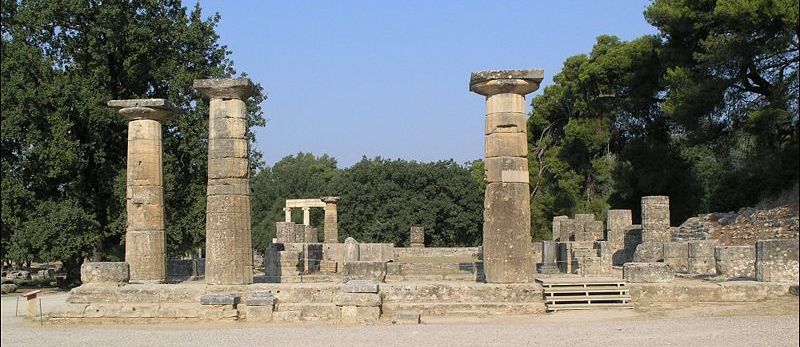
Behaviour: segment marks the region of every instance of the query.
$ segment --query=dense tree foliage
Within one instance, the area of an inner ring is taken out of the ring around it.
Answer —
[[[791,186],[798,178],[798,71],[800,62],[798,42],[798,2],[789,0],[656,0],[646,9],[645,18],[659,30],[659,34],[624,42],[612,36],[600,36],[590,54],[570,57],[542,95],[533,99],[533,111],[529,123],[533,227],[540,237],[549,237],[549,221],[555,215],[589,211],[601,218],[608,207],[631,208],[637,213],[640,196],[653,194],[670,195],[673,224],[699,212],[730,209],[753,204],[759,199]]]
[[[201,245],[204,240],[207,133],[207,106],[191,88],[193,78],[228,77],[235,73],[225,47],[219,45],[214,30],[220,16],[203,19],[199,6],[188,12],[178,0],[98,1],[67,0],[51,1],[2,1],[2,257],[20,261],[38,259],[63,261],[73,273],[84,257],[115,259],[120,258],[125,226],[125,173],[127,121],[105,106],[110,99],[166,97],[185,112],[163,125],[166,222],[170,254],[180,254]],[[251,125],[264,125],[258,105],[263,98],[259,94],[251,101],[248,118]],[[253,161],[257,164],[259,154],[254,152]]]
[[[365,242],[386,242],[407,246],[410,226],[423,226],[426,231],[426,244],[433,246],[462,246],[479,244],[481,239],[483,196],[478,180],[473,177],[471,168],[448,161],[429,163],[399,160],[373,159],[364,158],[350,168],[342,169],[337,168],[335,159],[327,156],[316,157],[312,154],[300,153],[295,156],[286,157],[258,173],[253,180],[253,207],[252,226],[256,248],[261,251],[275,235],[275,222],[284,220],[283,210],[285,199],[302,198],[316,198],[329,195],[341,196],[338,206],[340,239],[352,237]],[[323,210],[312,209],[312,224],[318,226],[319,232],[323,232]],[[301,223],[299,212],[292,215],[295,222]]]

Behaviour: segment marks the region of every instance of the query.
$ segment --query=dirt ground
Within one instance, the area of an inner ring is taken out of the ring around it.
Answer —
[[[666,345],[739,346],[798,346],[800,337],[798,297],[754,304],[675,307],[638,310],[573,311],[524,317],[510,316],[487,318],[439,318],[423,317],[424,325],[393,325],[386,323],[371,325],[336,325],[327,323],[271,324],[263,325],[239,322],[197,323],[178,323],[143,325],[41,325],[14,316],[15,296],[2,296],[0,343],[4,346],[201,346],[454,346],[509,346],[532,345],[567,346],[657,346]],[[43,306],[65,300],[66,293],[44,295]]]

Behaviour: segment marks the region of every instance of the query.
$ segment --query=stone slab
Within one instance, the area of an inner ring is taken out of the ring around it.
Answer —
[[[117,285],[126,284],[129,280],[129,267],[127,263],[123,262],[84,262],[81,266],[81,281],[85,284],[89,283],[94,284],[110,284]]]
[[[236,294],[207,294],[202,296],[200,301],[202,305],[235,305],[239,303],[240,297]]]
[[[669,265],[662,263],[626,263],[623,267],[623,275],[626,281],[630,283],[660,283],[669,282],[674,279],[674,273]]]
[[[342,291],[346,293],[378,293],[378,283],[374,281],[368,280],[350,280],[342,287]]]
[[[377,282],[384,282],[385,280],[387,270],[385,262],[359,261],[351,261],[343,263],[342,272],[345,283],[352,280],[369,280]]]

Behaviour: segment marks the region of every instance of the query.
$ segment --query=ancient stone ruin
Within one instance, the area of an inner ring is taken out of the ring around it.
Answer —
[[[249,79],[212,79],[195,81],[194,88],[209,100],[208,174],[205,259],[166,259],[163,191],[161,121],[181,112],[164,99],[116,100],[107,103],[129,119],[126,251],[125,262],[85,262],[81,268],[82,285],[72,290],[66,304],[43,313],[50,322],[101,321],[141,322],[166,320],[242,320],[252,322],[323,320],[350,323],[385,321],[418,324],[428,316],[456,314],[479,316],[502,314],[532,314],[570,309],[629,308],[672,303],[712,302],[725,304],[786,297],[798,281],[798,239],[760,240],[754,245],[727,245],[702,233],[685,233],[670,225],[670,202],[667,196],[641,197],[641,224],[635,225],[632,210],[610,209],[601,215],[585,214],[552,218],[553,239],[532,243],[525,96],[537,89],[544,76],[542,70],[480,71],[471,75],[469,90],[486,97],[484,226],[482,247],[425,247],[425,229],[409,225],[409,247],[345,238],[341,243],[337,212],[338,197],[332,196],[285,200],[285,221],[275,223],[276,237],[264,251],[263,264],[254,261],[250,225],[250,191],[245,101],[255,90]],[[310,218],[310,208],[325,209],[322,241]],[[303,224],[293,223],[292,211],[299,208],[303,211]]]

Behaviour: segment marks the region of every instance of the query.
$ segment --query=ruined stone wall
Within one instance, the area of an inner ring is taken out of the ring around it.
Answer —
[[[754,246],[717,246],[715,249],[715,262],[717,274],[723,276],[730,278],[755,278],[755,266],[756,254]]]
[[[771,282],[798,282],[799,262],[798,239],[788,240],[759,240],[756,245],[756,277],[758,281]]]

